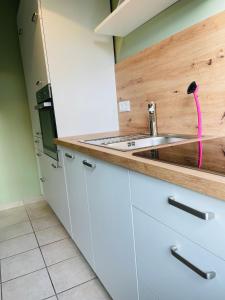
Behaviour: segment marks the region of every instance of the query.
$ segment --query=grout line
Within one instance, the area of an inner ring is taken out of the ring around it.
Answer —
[[[34,232],[39,232],[53,227],[61,225],[59,222],[58,224],[50,225],[45,228],[41,229],[34,229]]]
[[[78,287],[88,283],[89,282],[93,281],[94,280],[98,279],[98,278],[96,275],[95,277],[84,282],[74,286],[70,288],[58,293],[58,295],[63,294],[63,293],[71,290]]]
[[[46,269],[47,268],[43,267],[39,269],[38,269],[22,275],[20,275],[16,277],[2,282],[2,284],[4,284],[17,279],[23,277],[24,277],[31,274],[35,273],[42,270]]]
[[[65,262],[69,260],[71,260],[77,257],[81,257],[81,258],[83,257],[79,254],[75,255],[69,258],[63,260],[50,265],[47,265],[47,268],[50,268],[51,267],[59,264]]]
[[[29,235],[34,234],[33,230],[32,232],[21,235],[20,236],[11,238],[0,242],[0,244],[6,242],[10,240],[19,238],[20,237]]]
[[[29,223],[29,219],[28,216],[26,220],[22,220],[16,223],[9,224],[3,227],[0,227],[0,231],[4,230],[9,227],[10,227],[24,223]]]
[[[23,254],[28,252],[39,248],[38,246],[34,248],[32,248],[30,249],[25,251],[14,254],[0,259],[0,261],[10,258],[11,258],[18,255]]]
[[[51,216],[56,216],[53,211],[45,215],[33,218],[31,217],[30,216],[28,212],[28,217],[32,223],[33,220],[34,221],[38,220]]]
[[[44,258],[43,254],[41,250],[41,248],[38,241],[35,230],[34,233],[39,249],[41,253],[42,258],[45,266],[45,268],[48,274],[50,282],[51,282],[53,289],[54,292],[57,299],[58,300],[58,298],[54,285],[52,280],[48,269]],[[29,219],[32,227],[34,231],[33,225],[31,221],[30,216],[28,216]],[[27,211],[27,209],[25,206],[25,210]]]
[[[40,230],[35,230],[34,228],[34,232],[41,232],[46,230],[50,228],[57,227],[61,227],[63,226],[59,223],[60,224],[56,224],[45,228]],[[33,228],[33,223],[32,226]],[[64,229],[64,228],[63,227],[63,229]]]
[[[4,242],[9,241],[13,239],[14,239],[24,236],[34,233],[32,230],[31,232],[23,233],[22,235],[22,233],[17,236],[16,236],[9,238],[8,238],[4,240],[0,240],[0,244]]]
[[[68,237],[66,237],[61,239],[48,243],[49,244],[39,245],[39,242],[38,244],[40,248],[50,245],[57,242],[62,241],[66,239],[68,239]]]
[[[10,258],[11,258],[18,255],[23,254],[36,249],[40,249],[41,251],[41,247],[44,247],[58,242],[61,241],[68,239],[72,239],[70,238],[65,238],[61,239],[57,241],[51,242],[51,243],[40,246],[39,247],[39,242],[35,248],[32,248],[28,250],[17,253],[6,257],[0,258],[0,261],[3,260]],[[35,238],[36,237],[34,233],[34,232],[30,234],[34,234]],[[28,235],[27,233],[26,235]]]

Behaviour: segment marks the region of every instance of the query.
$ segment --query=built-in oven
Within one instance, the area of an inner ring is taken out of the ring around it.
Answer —
[[[48,84],[41,89],[36,93],[37,104],[35,108],[39,111],[39,116],[42,136],[43,146],[43,152],[49,156],[56,160],[58,160],[57,146],[53,143],[54,138],[57,138],[57,131],[55,117],[53,100],[51,86],[52,85]]]

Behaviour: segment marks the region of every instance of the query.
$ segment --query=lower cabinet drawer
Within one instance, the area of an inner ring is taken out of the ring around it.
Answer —
[[[225,202],[181,187],[167,182],[149,177],[138,173],[132,172],[131,175],[131,199],[134,206],[142,210],[151,216],[185,236],[196,243],[209,250],[220,257],[225,260],[225,240],[224,236],[225,230]],[[172,197],[169,202],[170,195]]]
[[[149,300],[156,299],[156,294],[160,300],[197,300],[201,299],[208,300],[225,300],[225,262],[199,246],[193,243],[158,221],[147,215],[138,209],[133,208],[134,222],[134,230],[137,266],[138,280],[140,300]]]

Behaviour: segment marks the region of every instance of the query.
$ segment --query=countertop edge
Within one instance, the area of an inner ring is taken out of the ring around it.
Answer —
[[[132,151],[128,152],[124,152],[91,145],[80,142],[78,141],[88,136],[78,136],[74,137],[59,138],[54,140],[57,145],[74,150],[104,161],[120,166],[139,173],[172,183],[209,196],[217,198],[221,200],[225,200],[225,177],[192,169],[169,164],[137,157],[132,155]],[[91,134],[87,137],[90,138]],[[96,135],[92,136],[96,138]]]

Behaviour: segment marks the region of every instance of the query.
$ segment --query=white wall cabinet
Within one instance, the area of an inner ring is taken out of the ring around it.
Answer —
[[[91,225],[93,240],[93,245],[95,265],[95,270],[101,280],[111,295],[114,300],[134,300],[138,299],[137,293],[136,274],[134,249],[131,208],[129,184],[128,170],[107,163],[102,161],[91,159],[87,159],[86,165],[84,166],[86,171],[88,198],[90,206],[91,216]]]
[[[63,152],[63,157],[65,165],[65,171],[67,186],[68,196],[70,209],[72,229],[72,237],[75,242],[85,257],[92,267],[94,267],[93,253],[91,232],[90,217],[89,205],[87,197],[87,193],[85,175],[85,171],[82,162],[85,158],[82,154],[65,149]]]
[[[59,151],[59,167],[56,162],[56,161],[52,159],[44,154],[39,158],[42,173],[42,177],[44,193],[45,197],[47,201],[62,223],[71,236],[71,222],[67,195],[65,179],[64,171],[64,167],[62,157],[62,153],[63,152]]]
[[[96,27],[95,32],[102,34],[118,36],[124,37],[149,20],[160,13],[167,8],[179,0],[150,0],[152,1],[146,0],[124,0],[115,10]]]

